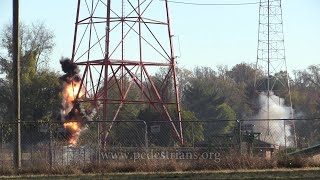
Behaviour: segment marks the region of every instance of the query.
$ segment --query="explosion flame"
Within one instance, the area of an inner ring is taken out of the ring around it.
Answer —
[[[68,119],[72,121],[68,122],[64,122],[64,127],[67,131],[71,133],[71,136],[68,141],[70,145],[76,145],[76,144],[81,132],[81,126],[82,126],[79,121],[81,117],[78,115],[79,111],[75,109],[71,109],[66,112],[67,116],[71,118],[72,119]],[[74,106],[75,102],[78,92],[79,92],[78,98],[80,98],[85,94],[80,89],[80,83],[78,82],[74,82],[74,81],[69,84],[66,84],[63,92],[65,101],[69,106],[70,107]],[[70,117],[71,112],[72,113],[76,115],[74,117]]]
[[[79,92],[80,87],[80,83],[76,82],[71,82],[73,83],[67,84],[65,85],[65,89],[63,93],[64,93],[65,101],[66,99],[67,103],[72,103],[75,101],[78,91],[79,93],[79,98],[80,98],[85,94],[81,91]]]
[[[85,92],[81,84],[81,79],[79,75],[79,70],[76,64],[72,63],[72,62],[69,58],[60,60],[60,63],[65,74],[59,78],[63,83],[63,99],[61,113],[61,117],[64,127],[67,131],[68,139],[68,143],[71,145],[76,145],[82,130],[86,129],[86,122],[91,120],[97,114],[97,110],[100,106],[100,102],[88,104],[86,108],[82,107],[78,100],[80,99],[84,99]]]
[[[62,59],[60,62],[63,70],[66,74],[59,78],[64,82],[63,93],[63,98],[61,116],[64,123],[63,125],[69,135],[68,139],[69,145],[76,145],[84,124],[81,123],[82,116],[80,110],[80,106],[77,102],[77,100],[84,96],[84,92],[81,88],[79,72],[77,65],[73,64],[70,59]]]
[[[68,141],[68,143],[72,145],[76,145],[77,143],[77,141],[80,135],[81,130],[78,122],[65,122],[64,124],[64,128],[72,132],[72,136],[71,137]]]

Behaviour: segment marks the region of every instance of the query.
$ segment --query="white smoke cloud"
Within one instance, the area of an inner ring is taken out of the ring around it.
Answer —
[[[291,127],[285,124],[284,120],[266,120],[269,119],[287,119],[292,118],[291,107],[285,106],[284,103],[284,99],[277,96],[272,92],[269,93],[269,97],[266,92],[262,92],[259,96],[259,100],[260,110],[258,114],[253,119],[267,119],[264,121],[253,121],[254,127],[254,131],[262,133],[260,139],[264,141],[272,144],[281,145],[285,145],[290,146],[292,143],[288,137],[291,137]]]

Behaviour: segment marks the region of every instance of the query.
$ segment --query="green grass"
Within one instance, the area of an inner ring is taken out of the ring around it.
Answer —
[[[137,179],[160,179],[158,178],[167,179],[251,179],[249,180],[256,179],[307,179],[305,180],[314,179],[320,179],[320,168],[305,168],[303,169],[288,169],[254,170],[240,170],[206,171],[199,171],[177,172],[170,172],[148,173],[142,173],[137,172],[131,173],[118,173],[96,174],[67,175],[38,175],[12,176],[0,177],[7,179],[44,179],[48,180],[59,179],[79,179],[83,180],[90,179]]]

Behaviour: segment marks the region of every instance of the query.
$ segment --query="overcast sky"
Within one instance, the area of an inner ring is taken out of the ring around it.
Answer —
[[[186,5],[170,3],[171,25],[173,33],[180,41],[180,45],[175,44],[176,54],[182,56],[178,60],[178,65],[190,69],[196,66],[209,66],[214,68],[218,65],[226,65],[230,68],[236,64],[243,62],[251,63],[255,63],[257,49],[259,8],[258,4],[242,6],[200,6]],[[298,70],[306,68],[310,65],[315,64],[320,64],[320,0],[284,0],[282,2],[287,65],[289,70]],[[61,56],[71,57],[71,53],[77,0],[56,0],[52,1],[38,0],[20,0],[20,20],[27,24],[38,21],[44,21],[47,26],[54,31],[56,46],[52,55],[50,66],[57,70],[60,70],[59,60]],[[0,27],[12,21],[12,1],[8,0],[0,0]],[[207,3],[224,3],[257,2],[254,0],[182,0],[186,2]]]

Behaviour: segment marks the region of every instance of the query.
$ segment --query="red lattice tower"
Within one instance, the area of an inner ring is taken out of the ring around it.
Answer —
[[[108,135],[122,108],[126,104],[148,104],[161,114],[163,120],[169,123],[178,141],[183,143],[179,98],[177,86],[176,67],[175,57],[173,49],[172,34],[170,28],[170,22],[168,6],[168,1],[140,0],[119,0],[115,1],[107,0],[78,0],[72,55],[72,62],[78,65],[81,72],[81,85],[85,92],[85,97],[78,100],[81,102],[89,102],[93,104],[101,103],[103,105],[101,109],[103,121],[111,122],[100,125],[101,142],[104,147]],[[165,74],[162,78],[154,78],[153,74],[161,69]],[[173,106],[175,110],[176,114],[168,113],[169,106]],[[130,94],[134,88],[139,90],[138,94]],[[171,93],[172,98],[167,98],[166,93]],[[110,106],[117,107],[111,110]]]

